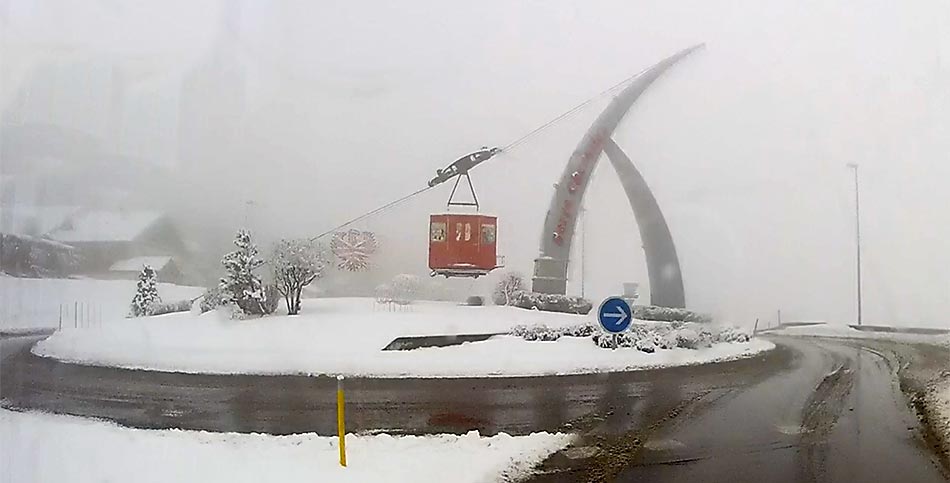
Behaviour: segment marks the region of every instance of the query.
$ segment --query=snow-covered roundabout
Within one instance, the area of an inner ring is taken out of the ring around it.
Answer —
[[[552,341],[525,339],[525,327],[546,326],[542,333],[597,324],[593,314],[585,316],[551,313],[497,306],[475,307],[426,301],[396,308],[377,304],[374,300],[359,298],[305,300],[300,316],[273,316],[234,321],[218,310],[199,315],[195,312],[106,321],[98,328],[60,330],[33,348],[34,354],[73,363],[172,372],[222,374],[294,374],[381,377],[473,377],[554,375],[636,370],[717,362],[749,357],[775,347],[766,340],[727,336],[736,332],[713,328],[714,336],[689,328],[657,338],[654,347],[621,347],[615,350],[598,347],[591,336],[564,336]],[[429,347],[401,351],[381,350],[397,337],[501,333],[481,342],[468,342],[446,347]],[[684,345],[696,348],[677,347],[676,337],[689,339]]]

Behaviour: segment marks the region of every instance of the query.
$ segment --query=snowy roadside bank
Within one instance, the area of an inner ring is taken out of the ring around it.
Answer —
[[[550,375],[632,370],[707,363],[747,357],[775,347],[771,342],[756,339],[743,343],[719,343],[705,349],[660,349],[648,354],[629,347],[613,350],[598,348],[589,338],[566,337],[551,342],[529,341],[514,336],[498,336],[482,342],[466,343],[456,346],[399,351],[381,351],[395,337],[506,331],[519,324],[544,324],[554,327],[589,321],[593,317],[531,311],[509,307],[468,307],[437,303],[420,303],[407,312],[374,311],[373,302],[365,299],[323,299],[306,301],[304,314],[296,317],[279,316],[240,321],[230,320],[215,312],[201,315],[187,313],[117,321],[100,329],[60,331],[35,346],[34,354],[75,363],[172,372],[228,374],[320,374],[380,377],[474,377]]]
[[[931,381],[927,386],[926,392],[923,398],[923,409],[926,422],[930,425],[937,446],[935,449],[941,456],[945,464],[950,464],[950,367],[940,377]]]
[[[338,466],[337,438],[307,434],[283,436],[168,430],[145,430],[125,428],[109,423],[68,416],[0,410],[0,445],[3,449],[0,463],[0,481],[63,482],[135,481],[140,482],[276,481],[393,482],[483,482],[525,476],[537,462],[569,443],[571,435],[542,433],[515,437],[503,434],[482,438],[476,431],[465,435],[393,436],[383,434],[367,436],[346,435],[348,468]]]
[[[809,337],[845,338],[851,339],[880,340],[907,343],[923,343],[935,345],[950,345],[950,334],[921,334],[890,332],[880,332],[857,330],[845,325],[822,324],[802,326],[791,326],[778,329],[773,329],[762,331],[762,335],[779,335]]]

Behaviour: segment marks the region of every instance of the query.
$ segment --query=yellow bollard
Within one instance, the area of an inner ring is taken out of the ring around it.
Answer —
[[[341,466],[346,467],[345,432],[345,422],[344,409],[345,405],[343,387],[343,376],[339,375],[337,378],[337,403],[338,409],[337,413],[338,419],[339,458]]]

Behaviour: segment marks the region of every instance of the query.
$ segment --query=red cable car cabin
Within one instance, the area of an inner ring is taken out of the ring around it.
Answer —
[[[497,224],[496,217],[482,214],[446,213],[430,215],[429,258],[429,267],[432,271],[432,275],[443,275],[447,277],[479,277],[498,267],[496,252]]]

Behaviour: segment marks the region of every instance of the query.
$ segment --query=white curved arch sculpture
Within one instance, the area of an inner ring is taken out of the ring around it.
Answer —
[[[647,70],[616,96],[594,122],[570,157],[554,193],[543,227],[539,256],[536,260],[532,288],[537,293],[566,294],[569,256],[577,221],[577,212],[589,183],[590,175],[605,148],[611,146],[609,154],[634,210],[645,247],[650,278],[652,304],[672,307],[683,307],[686,301],[675,248],[666,223],[652,194],[637,170],[611,139],[617,126],[641,94],[666,70],[704,44],[699,44],[676,53]]]

